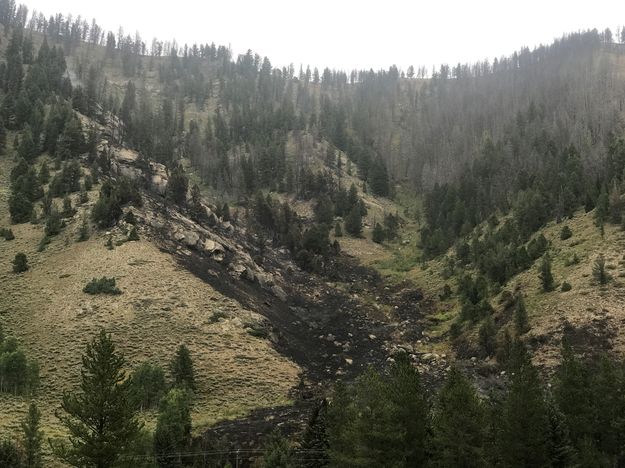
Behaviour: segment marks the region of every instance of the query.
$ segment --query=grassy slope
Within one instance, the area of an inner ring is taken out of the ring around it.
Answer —
[[[43,235],[43,226],[27,224],[11,226],[17,238],[12,242],[0,241],[0,319],[7,332],[18,337],[29,355],[38,359],[41,367],[41,388],[36,397],[43,412],[44,427],[48,436],[58,434],[60,429],[53,414],[59,403],[62,391],[74,389],[79,377],[80,357],[86,343],[102,326],[111,332],[120,349],[127,356],[129,370],[146,359],[166,366],[179,343],[186,343],[191,351],[198,376],[198,396],[193,408],[193,422],[196,429],[224,418],[240,416],[254,408],[287,403],[289,390],[297,381],[298,367],[276,352],[268,341],[249,336],[244,325],[259,320],[258,316],[225,297],[177,265],[172,258],[143,238],[138,242],[130,242],[109,251],[105,246],[107,236],[103,233],[96,234],[87,242],[75,243],[84,206],[79,213],[45,251],[37,253],[37,246]],[[25,412],[28,398],[0,395],[0,434],[13,434]],[[91,277],[114,276],[123,292],[121,296],[88,296],[81,289]],[[0,156],[0,226],[8,226],[8,176],[12,162],[9,156]],[[32,269],[22,276],[11,273],[11,260],[18,251],[26,252]],[[211,318],[215,312],[223,312],[226,317],[212,324]],[[148,425],[154,424],[154,415],[147,415]],[[92,202],[97,196],[96,189],[89,195]]]

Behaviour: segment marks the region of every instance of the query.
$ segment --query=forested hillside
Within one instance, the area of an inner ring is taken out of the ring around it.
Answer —
[[[104,30],[95,20],[33,12],[11,0],[0,0],[0,251],[2,287],[0,303],[0,466],[296,466],[620,466],[625,460],[624,286],[625,204],[625,31],[590,30],[571,33],[550,44],[471,64],[352,71],[272,66],[269,58],[209,43],[183,44]]]

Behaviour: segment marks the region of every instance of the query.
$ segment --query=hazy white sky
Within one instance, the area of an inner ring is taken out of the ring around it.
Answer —
[[[430,66],[443,63],[469,62],[508,54],[524,45],[532,46],[550,42],[564,33],[581,29],[610,27],[613,31],[625,24],[625,0],[596,0],[591,2],[574,0],[377,0],[311,0],[137,0],[21,0],[30,8],[49,14],[60,12],[96,19],[102,27],[115,31],[122,26],[127,34],[139,31],[149,45],[154,35],[164,40],[175,37],[180,44],[212,42],[231,46],[235,54],[244,52],[249,48],[263,56],[268,56],[274,66],[308,64],[312,66],[348,69],[355,68],[386,68],[393,63],[405,69],[409,64]]]

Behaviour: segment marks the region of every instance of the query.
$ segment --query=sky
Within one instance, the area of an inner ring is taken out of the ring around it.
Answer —
[[[60,12],[95,20],[104,28],[116,32],[120,26],[132,36],[137,30],[149,46],[153,37],[164,40],[176,38],[179,44],[208,43],[230,46],[235,55],[251,49],[262,56],[268,56],[273,66],[304,65],[342,69],[385,69],[394,64],[401,68],[424,65],[429,69],[434,65],[464,63],[508,55],[522,47],[549,43],[566,33],[585,29],[610,27],[613,31],[625,25],[625,0],[596,0],[592,2],[573,0],[426,0],[312,0],[167,0],[22,0],[28,7],[49,15]]]

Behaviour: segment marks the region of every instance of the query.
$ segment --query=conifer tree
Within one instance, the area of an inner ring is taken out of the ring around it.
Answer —
[[[432,451],[431,466],[442,467],[462,466],[467,468],[487,466],[485,449],[487,438],[486,414],[482,404],[470,382],[456,368],[452,368],[448,375],[444,385],[439,392],[432,419],[431,453]]]
[[[540,270],[539,277],[541,281],[542,288],[544,292],[548,292],[553,291],[554,287],[555,287],[554,280],[551,270],[551,260],[549,254],[545,254],[542,261]]]
[[[42,466],[42,449],[41,445],[43,437],[43,433],[40,428],[40,424],[41,414],[34,402],[30,402],[28,413],[22,424],[24,456],[24,467],[29,468],[38,468]]]
[[[496,436],[499,455],[503,465],[511,467],[526,466],[547,466],[549,453],[549,422],[546,405],[537,370],[532,365],[528,354],[522,343],[516,341],[510,366],[513,371],[510,382],[508,393],[502,406],[500,415],[501,419],[500,424],[496,431]]]
[[[301,466],[304,468],[314,468],[327,466],[329,462],[329,458],[328,454],[329,444],[327,430],[327,400],[323,399],[319,405],[315,407],[303,435],[301,444],[302,452],[302,457]]]
[[[25,254],[20,252],[16,254],[14,259],[13,262],[13,272],[16,273],[21,273],[26,271],[29,270],[29,267],[26,255]]]
[[[607,284],[610,280],[610,276],[606,270],[604,254],[600,254],[596,259],[593,265],[592,271],[594,279],[601,285]]]
[[[378,243],[383,243],[385,239],[385,232],[383,228],[380,224],[376,222],[374,228],[372,232],[372,238],[373,242]]]
[[[195,390],[195,382],[194,369],[189,349],[182,343],[178,348],[171,364],[171,372],[176,386],[185,387],[191,390]]]
[[[351,209],[347,215],[344,222],[347,233],[354,237],[360,237],[362,233],[362,217],[360,208],[357,203]]]
[[[522,294],[519,294],[518,298],[517,298],[514,316],[515,328],[517,335],[521,335],[525,333],[529,330],[529,323],[524,299]]]
[[[141,427],[130,401],[130,380],[125,378],[125,358],[115,350],[115,346],[110,336],[103,329],[87,346],[86,351],[82,358],[82,365],[80,391],[65,392],[61,404],[62,411],[57,416],[70,434],[69,444],[59,441],[51,442],[54,453],[63,461],[73,466],[91,466],[95,468],[107,468],[116,465],[121,456],[129,451],[140,431]]]

